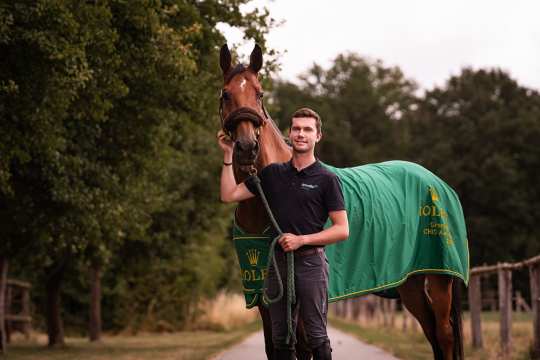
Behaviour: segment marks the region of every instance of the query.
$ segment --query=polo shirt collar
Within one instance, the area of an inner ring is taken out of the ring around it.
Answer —
[[[299,171],[296,169],[292,163],[292,157],[287,163],[289,170],[293,172],[294,173],[304,173],[307,175],[312,175],[316,173],[320,168],[321,164],[318,158],[316,158],[316,161],[307,167]]]

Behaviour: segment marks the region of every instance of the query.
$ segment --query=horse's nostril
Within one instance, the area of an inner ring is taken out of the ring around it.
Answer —
[[[236,149],[241,152],[242,150],[243,152],[243,147],[241,142],[240,141],[236,141],[235,144]]]

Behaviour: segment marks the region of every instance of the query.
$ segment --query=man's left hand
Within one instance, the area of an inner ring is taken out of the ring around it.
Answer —
[[[293,251],[304,245],[304,240],[303,236],[296,235],[289,233],[284,233],[280,239],[278,241],[284,251],[287,252]]]

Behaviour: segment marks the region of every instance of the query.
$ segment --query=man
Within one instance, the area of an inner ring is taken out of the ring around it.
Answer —
[[[295,251],[295,268],[296,302],[293,306],[293,319],[299,314],[303,321],[308,343],[312,349],[315,360],[326,360],[331,359],[330,343],[326,332],[328,296],[327,292],[328,278],[328,266],[324,252],[324,245],[340,241],[348,238],[348,225],[343,196],[338,178],[323,167],[314,155],[315,144],[321,140],[321,119],[315,111],[304,107],[293,114],[289,130],[289,137],[293,150],[292,159],[285,163],[273,163],[260,171],[261,184],[275,217],[284,234],[279,240],[280,247],[276,247],[276,258],[281,276],[286,280],[286,252]],[[224,166],[221,178],[221,199],[225,202],[238,202],[256,196],[257,192],[255,185],[251,177],[241,184],[236,184],[232,169],[228,164],[232,163],[233,146],[222,134],[219,138],[219,144],[224,152]],[[272,322],[272,333],[276,360],[294,360],[294,344],[286,344],[287,327],[286,316],[286,293],[279,302],[270,305],[269,309]],[[271,268],[268,277],[268,294],[273,298],[277,293],[276,269]],[[332,226],[322,230],[328,218],[332,220]]]

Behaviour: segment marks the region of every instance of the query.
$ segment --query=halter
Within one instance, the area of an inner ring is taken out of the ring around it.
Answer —
[[[237,126],[239,122],[247,120],[252,122],[255,127],[256,138],[258,141],[260,134],[260,127],[265,124],[269,117],[261,97],[261,107],[263,112],[264,118],[253,109],[246,107],[239,108],[232,112],[226,117],[223,116],[224,93],[222,88],[220,92],[219,112],[222,129],[227,136],[232,139],[232,133]],[[238,64],[227,76],[224,83],[227,83],[237,74],[246,70],[247,69],[244,65]]]
[[[223,130],[228,136],[232,138],[232,133],[240,122],[247,120],[252,122],[256,129],[256,134],[258,139],[260,132],[260,128],[265,122],[268,118],[264,109],[264,104],[263,106],[263,110],[265,113],[265,119],[262,118],[257,112],[250,108],[244,107],[237,109],[232,112],[225,118],[223,116],[223,97],[221,97],[220,102],[220,107],[219,109],[221,121],[221,125]]]

